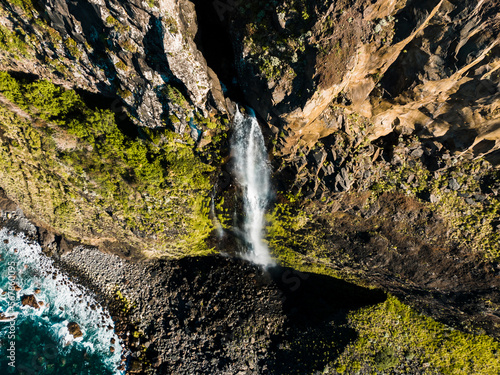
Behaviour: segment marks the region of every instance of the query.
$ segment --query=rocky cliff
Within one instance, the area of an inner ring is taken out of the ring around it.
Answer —
[[[293,152],[302,145],[312,145],[318,140],[334,132],[338,119],[327,118],[331,104],[340,105],[349,114],[358,114],[370,120],[370,126],[366,131],[367,138],[374,140],[394,132],[423,134],[450,142],[452,148],[462,150],[473,147],[480,153],[492,153],[497,149],[495,132],[498,121],[498,4],[494,2],[440,1],[383,1],[353,1],[327,2],[302,1],[259,3],[240,7],[229,27],[239,43],[237,66],[247,99],[265,119],[285,133],[278,148],[284,154]]]
[[[232,159],[228,146],[233,100],[254,108],[262,124],[270,154],[276,198],[268,216],[267,240],[279,263],[305,272],[334,276],[385,289],[421,312],[464,331],[499,336],[500,184],[499,162],[500,94],[499,2],[439,0],[252,1],[78,1],[1,1],[0,26],[0,70],[8,71],[0,76],[0,187],[25,213],[48,231],[125,256],[175,258],[235,250],[230,228],[241,204],[230,175]],[[401,333],[401,345],[382,352],[374,350],[363,363],[364,345],[350,346],[350,355],[336,357],[335,371],[392,371],[397,374],[424,368],[425,358],[414,364]],[[214,224],[228,229],[222,242],[215,235]],[[406,317],[401,308],[388,304],[384,308]],[[263,346],[273,341],[270,331],[262,335]],[[283,360],[286,347],[272,352]],[[257,361],[271,367],[260,353]],[[350,321],[362,324],[364,318],[358,316]],[[199,312],[191,306],[193,317]]]
[[[123,106],[130,110],[142,126],[157,127],[175,111],[172,98],[168,96],[168,87],[173,86],[189,99],[190,104],[205,115],[214,108],[224,111],[225,106],[218,80],[195,45],[194,38],[197,32],[197,21],[193,4],[188,1],[139,1],[121,2],[85,1],[81,2],[20,0],[9,2],[3,2],[1,18],[3,47],[0,66],[2,70],[23,71],[46,79],[69,88],[76,88],[118,99],[113,105],[115,110]]]

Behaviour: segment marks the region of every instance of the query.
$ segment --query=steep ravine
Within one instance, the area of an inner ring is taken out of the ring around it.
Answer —
[[[499,138],[500,111],[499,6],[497,1],[414,0],[270,1],[216,3],[186,0],[81,2],[16,0],[0,2],[0,71],[0,95],[0,184],[3,224],[20,231],[27,217],[38,226],[37,241],[69,272],[108,302],[131,348],[129,373],[252,373],[256,374],[363,373],[411,374],[426,371],[488,374],[499,368],[500,205]],[[234,101],[250,104],[258,114],[271,162],[275,200],[269,210],[266,241],[281,267],[266,272],[240,260],[215,254],[234,254],[237,247],[232,232],[241,203],[232,174],[235,159],[229,148]],[[227,234],[222,240],[217,237],[210,204]],[[117,285],[123,298],[116,298]]]

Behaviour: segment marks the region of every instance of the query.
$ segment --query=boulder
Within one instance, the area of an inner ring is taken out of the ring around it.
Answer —
[[[83,335],[79,325],[75,322],[69,322],[67,326],[69,333],[75,338],[82,337]]]
[[[30,294],[32,295],[23,295],[21,298],[21,302],[23,306],[29,306],[33,308],[37,309],[40,307],[34,295]]]
[[[14,319],[16,317],[14,316],[8,316],[6,315],[2,312],[0,312],[0,321],[9,321]]]

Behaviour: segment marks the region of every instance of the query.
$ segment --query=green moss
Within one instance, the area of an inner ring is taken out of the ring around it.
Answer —
[[[122,61],[121,60],[119,61],[115,64],[116,68],[124,71],[127,71],[128,69],[127,65]]]
[[[0,48],[5,51],[12,53],[16,58],[20,58],[28,54],[27,44],[25,40],[26,36],[24,34],[21,30],[16,31],[12,31],[5,27],[0,25]]]
[[[272,253],[280,265],[293,268],[302,272],[309,272],[343,279],[365,287],[366,283],[359,279],[356,275],[334,268],[327,255],[329,251],[329,245],[326,238],[327,232],[323,226],[318,224],[306,208],[307,204],[300,195],[295,196],[288,193],[281,196],[281,202],[276,204],[272,211],[267,217],[268,224],[267,229],[267,240]]]
[[[175,124],[180,123],[180,119],[175,115],[169,115],[169,119],[172,124]]]
[[[136,45],[132,43],[129,39],[125,39],[127,40],[120,41],[119,44],[124,50],[129,52],[134,53],[138,50]]]
[[[371,190],[378,194],[391,191],[405,191],[406,193],[414,196],[419,193],[427,189],[430,177],[430,173],[420,160],[412,160],[404,162],[394,170],[390,170],[386,171],[384,178],[376,182],[371,188]]]
[[[112,26],[118,33],[122,34],[127,33],[130,29],[130,27],[129,26],[124,24],[116,19],[110,15],[106,18],[106,23]]]
[[[164,89],[163,90],[163,94],[169,99],[171,103],[175,104],[185,109],[187,108],[188,104],[187,100],[186,99],[179,89],[171,85],[166,85]]]
[[[307,48],[307,36],[304,30],[310,30],[314,24],[313,9],[309,2],[302,0],[293,0],[279,4],[274,2],[256,1],[238,9],[245,22],[243,43],[249,55],[246,59],[261,77],[268,81],[274,81],[284,78],[291,81],[302,72],[306,64],[305,59],[298,58]],[[277,12],[279,17],[287,18],[287,26],[284,30],[273,27],[275,23],[274,17]]]
[[[203,163],[193,150],[193,143],[187,135],[180,135],[163,128],[155,129],[156,145],[143,139],[130,137],[122,133],[115,120],[115,114],[109,110],[89,109],[74,91],[66,91],[46,81],[25,82],[15,80],[6,73],[0,73],[0,92],[35,119],[36,127],[3,107],[0,122],[7,135],[2,141],[0,156],[2,168],[2,187],[29,212],[71,239],[94,242],[110,238],[139,248],[151,254],[177,256],[209,253],[204,241],[213,229],[207,215],[210,187],[209,176],[213,168]]]
[[[175,34],[179,32],[176,20],[171,16],[167,14],[162,20],[165,25],[166,28],[170,33]]]
[[[121,305],[120,308],[122,314],[126,316],[131,314],[132,310],[136,308],[136,305],[131,303],[122,293],[117,286],[114,293],[114,298],[116,302],[117,302]],[[136,333],[138,334],[136,338],[140,336],[139,332],[135,331],[134,334],[134,338]]]
[[[117,89],[117,93],[120,97],[125,99],[129,98],[133,96],[133,93],[130,91],[126,89],[125,90],[119,89]]]
[[[462,333],[417,313],[390,295],[385,302],[350,312],[347,325],[356,332],[355,339],[335,359],[330,362],[325,373],[333,373],[333,369],[339,373],[352,374],[364,369],[365,373],[391,373],[396,370],[408,374],[420,371],[424,373],[461,374],[482,374],[497,373],[500,368],[500,343],[486,336]],[[270,247],[281,264],[305,272],[312,272],[341,278],[363,286],[355,274],[347,274],[334,269],[328,257],[322,258],[326,251],[328,231],[324,225],[320,225],[309,213],[315,209],[307,209],[307,202],[299,203],[304,199],[288,194],[281,194],[279,198],[279,202],[269,216],[268,237]],[[336,338],[332,337],[331,346],[327,343],[325,347],[334,347]]]
[[[78,47],[78,46],[75,40],[69,37],[68,38],[64,40],[64,44],[72,56],[78,59],[79,58],[80,58],[82,54]]]
[[[34,6],[32,1],[30,0],[9,0],[9,4],[10,3],[17,6],[21,8],[25,11],[31,14],[31,13],[34,9]]]
[[[434,211],[446,219],[450,229],[449,240],[468,248],[474,252],[483,254],[487,259],[492,260],[500,259],[500,235],[496,227],[500,217],[500,200],[493,194],[484,195],[481,190],[480,179],[487,179],[491,184],[500,183],[500,177],[486,161],[478,160],[472,162],[464,161],[459,164],[437,171],[432,177],[429,171],[420,160],[410,160],[401,156],[404,162],[396,168],[386,170],[383,176],[370,188],[374,193],[372,201],[385,192],[401,192],[418,198],[423,192],[428,196],[433,196],[434,204],[424,203],[431,206]],[[460,189],[454,190],[450,188],[449,183],[453,178]],[[484,200],[475,200],[474,195],[484,196]]]
[[[390,295],[387,300],[383,303],[352,312],[349,316],[349,325],[357,331],[357,340],[349,345],[332,366],[342,373],[354,373],[362,367],[369,372],[381,371],[386,374],[396,369],[401,372],[410,374],[422,370],[426,373],[455,374],[491,374],[500,372],[500,343],[484,335],[473,335],[460,332],[419,314]]]
[[[442,215],[447,220],[450,227],[450,240],[455,241],[469,247],[475,252],[484,254],[490,260],[500,259],[500,234],[496,227],[500,218],[500,201],[497,196],[492,194],[484,196],[484,200],[478,201],[473,198],[476,193],[481,195],[480,178],[489,180],[491,184],[500,182],[500,177],[498,171],[491,171],[483,161],[478,161],[453,168],[449,170],[439,178],[435,179],[430,188],[431,193],[436,197],[437,201],[434,205],[434,209]],[[448,185],[451,178],[455,179],[460,187],[457,191],[449,189]],[[469,197],[467,201],[464,196]]]

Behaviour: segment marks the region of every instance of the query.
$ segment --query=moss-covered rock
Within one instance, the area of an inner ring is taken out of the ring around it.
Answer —
[[[361,309],[350,314],[349,323],[357,332],[358,338],[351,344],[346,349],[330,367],[343,374],[349,374],[361,371],[365,373],[380,373],[403,374],[419,373],[460,374],[492,374],[500,371],[499,342],[483,335],[476,336],[460,332],[416,313],[393,297],[389,297],[386,301],[378,305]]]
[[[133,247],[148,255],[185,256],[212,252],[205,242],[213,227],[208,217],[211,166],[202,162],[195,151],[195,146],[189,134],[178,134],[164,128],[156,130],[157,136],[154,144],[146,139],[125,134],[118,126],[115,114],[109,110],[90,109],[74,91],[66,91],[46,81],[24,82],[2,73],[0,77],[0,91],[3,96],[1,110],[1,159],[0,185],[12,199],[18,203],[31,218],[48,226],[69,239],[112,249],[126,255]]]

